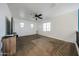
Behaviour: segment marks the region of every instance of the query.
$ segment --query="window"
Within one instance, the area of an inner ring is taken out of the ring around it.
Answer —
[[[44,23],[43,26],[43,31],[46,31],[46,23]]]
[[[51,31],[51,23],[49,22],[45,23],[43,23],[43,31],[47,32],[45,31]]]
[[[24,23],[20,23],[20,27],[23,28],[24,27]]]
[[[31,24],[31,28],[35,27],[34,26],[34,24]]]

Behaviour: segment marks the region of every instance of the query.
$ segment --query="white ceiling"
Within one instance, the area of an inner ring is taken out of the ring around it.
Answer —
[[[52,17],[58,15],[58,12],[60,14],[73,10],[77,9],[79,6],[79,4],[73,3],[68,4],[70,3],[62,3],[64,4],[60,3],[9,3],[8,6],[10,10],[13,17],[21,19],[30,19],[34,20],[33,17],[35,13],[40,14],[40,13],[43,14],[43,20],[45,17],[49,17],[47,18]]]
[[[25,19],[32,18],[33,17],[35,13],[40,14],[40,13],[44,15],[42,16],[46,15],[43,13],[47,13],[45,12],[48,11],[50,9],[55,7],[55,4],[53,3],[12,3],[11,5],[11,3],[7,5],[9,6],[12,16],[16,18],[21,18]]]

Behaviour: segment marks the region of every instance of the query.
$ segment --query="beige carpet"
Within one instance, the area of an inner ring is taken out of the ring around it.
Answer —
[[[17,38],[17,51],[15,55],[18,56],[77,56],[78,54],[74,43],[67,42],[52,38],[42,36],[38,35],[32,35],[30,36],[25,36]]]

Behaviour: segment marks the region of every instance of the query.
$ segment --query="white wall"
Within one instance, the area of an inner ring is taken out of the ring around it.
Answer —
[[[61,15],[57,16],[53,18],[48,18],[42,21],[40,21],[40,24],[38,21],[38,27],[39,25],[38,29],[38,33],[41,35],[43,35],[49,37],[56,38],[61,40],[75,43],[78,53],[79,56],[79,50],[78,46],[76,42],[76,31],[78,31],[78,10],[76,10],[74,11],[68,12]],[[51,27],[52,27],[50,32],[43,32],[43,29],[42,24],[45,22],[51,22]]]
[[[48,15],[42,19],[44,21],[41,22],[40,20],[41,23],[38,24],[39,25],[39,27],[38,28],[40,36],[41,35],[47,36],[50,37],[59,39],[70,42],[74,42],[76,45],[78,53],[79,55],[79,49],[76,43],[76,31],[78,31],[78,14],[79,4],[75,3],[70,4],[72,3],[68,4],[69,3],[65,4],[64,3],[62,4],[57,4],[56,7],[52,8],[54,9],[50,9],[46,11],[45,10],[45,15]],[[45,22],[51,22],[52,24],[52,29],[51,30],[53,31],[49,32],[44,32],[42,31],[42,22],[43,24]],[[41,24],[40,26],[39,24]]]
[[[11,16],[8,6],[6,5],[8,4],[1,4],[0,2],[0,50],[2,46],[1,41],[2,36],[6,35],[5,34],[5,16],[7,16],[10,20]],[[0,51],[1,53],[1,49]],[[1,55],[1,54],[0,53],[0,55]]]
[[[54,38],[60,39],[65,41],[74,42],[76,41],[76,37],[77,23],[77,11],[71,11],[73,12],[69,12],[56,17],[50,19],[46,19],[40,22],[39,25],[40,23],[39,28],[39,34],[42,35]],[[43,29],[42,24],[45,22],[51,22],[51,27],[52,27],[50,32],[44,32]]]
[[[11,14],[7,4],[3,3],[0,3],[0,16],[5,16],[3,17],[7,16],[10,20],[11,18]]]
[[[20,36],[24,36],[29,35],[36,34],[36,27],[37,29],[36,24],[34,21],[24,20],[22,19],[18,19],[14,18],[14,32],[15,32]],[[20,25],[21,22],[24,23],[24,28],[21,28]],[[34,24],[34,28],[32,29],[30,24]]]

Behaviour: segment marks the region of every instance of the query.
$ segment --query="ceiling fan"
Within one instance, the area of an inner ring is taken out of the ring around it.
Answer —
[[[35,20],[42,19],[43,19],[42,16],[42,14],[35,14],[33,18],[35,18]]]

